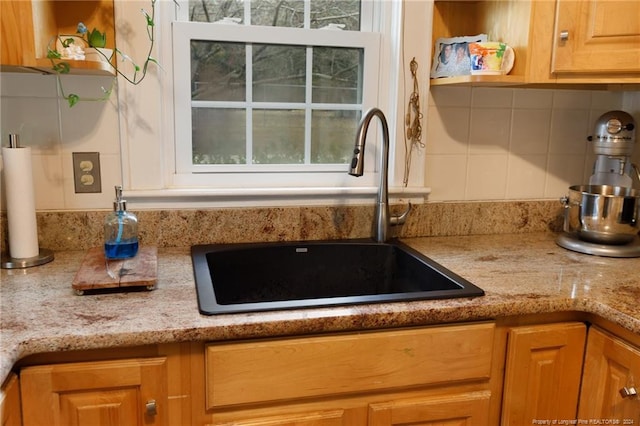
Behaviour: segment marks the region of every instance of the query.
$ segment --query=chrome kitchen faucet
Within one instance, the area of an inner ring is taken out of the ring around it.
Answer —
[[[378,108],[372,108],[363,116],[359,124],[356,135],[355,147],[353,152],[354,156],[351,162],[349,174],[358,177],[363,175],[364,169],[364,155],[367,131],[370,123],[374,116],[378,117],[380,121],[382,129],[382,142],[379,169],[380,176],[374,222],[374,238],[376,242],[387,242],[389,233],[389,226],[402,224],[405,222],[411,207],[410,203],[407,210],[400,215],[396,216],[391,216],[389,212],[388,199],[388,173],[389,151],[389,133],[387,121],[383,112]]]

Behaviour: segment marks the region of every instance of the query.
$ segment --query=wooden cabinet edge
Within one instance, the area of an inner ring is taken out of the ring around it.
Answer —
[[[58,33],[74,34],[77,22],[82,21],[90,28],[97,27],[107,33],[107,48],[113,48],[115,39],[114,16],[114,0],[87,0],[77,1],[74,5],[74,11],[78,17],[78,21],[71,19],[64,19],[65,25],[59,28],[59,17],[67,15],[67,1],[53,0],[36,1],[32,0],[1,0],[3,30],[0,39],[3,48],[0,57],[0,72],[39,73],[54,74],[51,63],[47,56],[47,48]],[[109,64],[96,61],[69,61],[71,75],[94,75],[115,76],[115,72]],[[19,34],[18,42],[15,42],[15,33]]]
[[[14,373],[10,373],[9,377],[5,381],[0,390],[0,426],[20,426],[22,422],[20,393],[18,376]]]
[[[479,17],[493,16],[496,12],[505,16],[513,16],[508,12],[514,5],[527,6],[523,0],[481,1],[468,2],[464,5],[456,0],[435,0],[431,49],[433,49],[437,38],[484,33],[488,34],[490,39],[511,43],[516,53],[515,66],[511,74],[499,76],[482,76],[472,75],[430,79],[430,86],[513,87],[606,90],[636,90],[640,82],[640,72],[615,72],[552,72],[552,51],[556,9],[555,2],[543,2],[528,0],[531,8],[529,12],[530,18],[527,26],[509,35],[495,29],[500,27],[500,21],[496,23],[493,17],[489,24],[484,21],[476,19],[475,14]],[[452,25],[451,18],[447,20],[447,14],[451,14],[462,22],[456,22]],[[465,20],[465,16],[474,17],[473,20]],[[487,27],[477,27],[483,23]],[[498,10],[493,6],[500,4]],[[528,29],[527,33],[522,32]]]

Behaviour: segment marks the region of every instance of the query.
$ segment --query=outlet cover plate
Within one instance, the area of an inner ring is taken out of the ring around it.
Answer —
[[[74,181],[75,193],[101,193],[101,177],[99,152],[72,152],[73,161]]]

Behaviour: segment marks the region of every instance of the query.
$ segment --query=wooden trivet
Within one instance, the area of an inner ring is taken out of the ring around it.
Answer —
[[[145,287],[149,290],[153,290],[157,282],[157,247],[141,247],[135,257],[121,260],[109,260],[109,267],[116,279],[111,278],[107,272],[103,248],[96,247],[88,250],[83,262],[74,279],[72,287],[78,295],[83,295],[85,290],[91,290],[136,287]]]

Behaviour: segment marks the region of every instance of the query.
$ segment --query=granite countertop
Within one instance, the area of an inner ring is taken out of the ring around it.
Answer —
[[[19,358],[36,353],[189,341],[217,340],[428,324],[487,319],[516,315],[577,311],[593,313],[640,335],[640,258],[630,259],[606,258],[575,253],[556,246],[553,233],[527,233],[484,236],[410,238],[403,241],[485,290],[486,295],[479,298],[408,302],[247,314],[204,316],[198,312],[189,248],[163,248],[158,251],[158,284],[156,290],[76,296],[70,285],[85,256],[85,251],[55,252],[55,260],[49,264],[23,270],[1,270],[0,380],[4,380]]]

